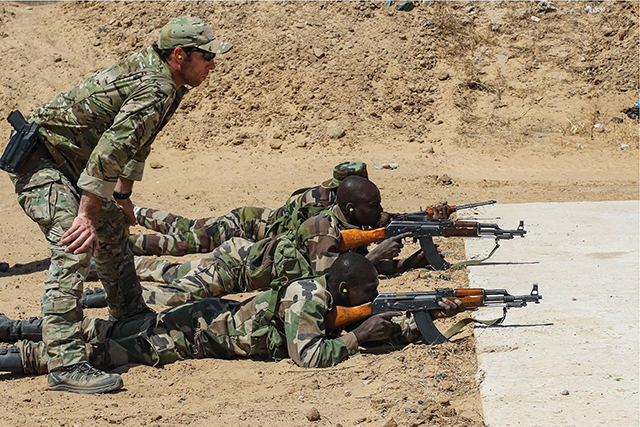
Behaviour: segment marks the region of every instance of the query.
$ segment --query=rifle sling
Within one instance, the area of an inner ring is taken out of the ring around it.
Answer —
[[[471,317],[460,320],[446,331],[442,334],[448,339],[454,336],[461,332],[462,330],[467,324],[474,323],[482,324],[488,326],[493,326],[498,325],[502,323],[506,317],[506,308],[503,308],[503,317],[487,320],[482,320],[471,318]]]
[[[465,266],[482,264],[481,263],[489,259],[497,250],[500,246],[498,242],[496,241],[495,247],[493,248],[489,254],[489,255],[482,259],[476,260],[477,259],[463,261],[453,264],[448,268],[450,269],[456,269]]]

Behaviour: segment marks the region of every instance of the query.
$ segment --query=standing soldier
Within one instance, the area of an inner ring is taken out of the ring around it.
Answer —
[[[108,392],[123,387],[119,374],[109,374],[93,368],[89,363],[81,328],[83,313],[78,301],[93,253],[96,260],[98,274],[106,291],[110,317],[117,319],[151,312],[141,297],[141,288],[135,272],[133,256],[128,246],[129,224],[135,224],[131,197],[133,181],[141,180],[144,164],[156,136],[176,110],[187,90],[185,86],[197,87],[215,67],[214,56],[229,51],[232,45],[216,39],[208,26],[197,18],[180,17],[169,22],[161,29],[157,43],[92,76],[78,86],[41,107],[30,119],[39,125],[36,148],[11,177],[21,206],[29,217],[41,227],[50,248],[51,264],[42,301],[44,339],[48,361],[48,389],[84,393]],[[8,149],[3,160],[12,152]]]

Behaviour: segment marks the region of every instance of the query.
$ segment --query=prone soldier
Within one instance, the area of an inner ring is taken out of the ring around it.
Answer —
[[[157,314],[114,322],[87,317],[82,324],[91,364],[106,370],[129,364],[160,366],[183,359],[252,357],[261,359],[291,357],[298,366],[319,368],[333,366],[357,352],[359,346],[375,341],[388,340],[398,344],[417,341],[421,336],[413,319],[402,318],[397,321],[391,319],[402,315],[396,311],[370,317],[353,330],[342,334],[326,330],[324,317],[333,306],[356,306],[372,301],[378,294],[378,272],[370,261],[358,254],[346,253],[337,258],[325,276],[297,280],[280,289],[266,291],[242,302],[213,298],[207,298],[169,309]],[[20,340],[15,347],[0,347],[0,372],[28,373],[46,373],[47,354],[42,342]],[[450,317],[466,309],[460,300],[444,300],[439,304],[442,309],[430,312],[432,318]],[[6,341],[13,337],[0,337]]]
[[[334,167],[332,178],[315,187],[305,188],[295,191],[284,205],[276,209],[253,207],[239,207],[222,216],[197,219],[190,219],[164,211],[147,208],[134,208],[136,219],[139,224],[161,234],[149,234],[131,235],[130,244],[134,255],[168,255],[179,256],[191,253],[209,253],[231,237],[240,237],[254,242],[269,237],[274,237],[299,226],[300,222],[335,204],[336,198],[336,191],[340,183],[345,177],[353,175],[368,177],[365,163],[356,161],[340,163]]]

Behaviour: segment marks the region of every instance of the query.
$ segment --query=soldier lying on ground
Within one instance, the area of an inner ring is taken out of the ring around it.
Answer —
[[[324,274],[339,254],[338,249],[341,229],[377,226],[381,219],[380,191],[372,182],[360,176],[350,176],[345,178],[338,188],[336,206],[305,221],[292,236],[282,235],[276,238],[262,240],[256,243],[240,238],[231,238],[218,247],[208,257],[182,263],[159,260],[154,258],[136,257],[136,269],[141,280],[154,281],[168,284],[159,286],[143,286],[143,296],[148,303],[174,306],[190,301],[233,293],[259,290],[268,288],[273,280],[293,280],[304,277]],[[364,247],[357,250],[374,263],[380,274],[387,275],[401,273],[409,269],[428,266],[424,256],[411,257],[408,265],[406,260],[393,260],[399,253],[402,247],[402,240],[407,234],[385,240],[369,253]],[[435,206],[436,217],[446,217],[451,213],[449,206]]]
[[[305,367],[327,367],[337,364],[355,353],[361,344],[389,339],[397,344],[417,341],[421,336],[413,319],[402,318],[398,321],[390,321],[403,313],[393,312],[372,316],[348,333],[337,335],[338,331],[325,331],[324,314],[334,306],[355,306],[370,302],[377,296],[378,274],[372,263],[363,256],[347,252],[336,259],[326,276],[296,280],[279,291],[269,290],[242,302],[213,298],[204,299],[167,310],[160,313],[115,322],[86,317],[82,324],[90,362],[94,366],[107,370],[129,364],[142,364],[159,366],[184,359],[212,357],[221,358],[253,357],[261,359],[291,357],[296,364]],[[45,345],[41,342],[19,341],[15,347],[0,347],[0,372],[29,373],[43,373],[47,371]],[[466,309],[462,302],[445,300],[440,303],[442,310],[431,312],[433,318],[450,317]],[[0,340],[8,341],[11,337],[0,336]],[[270,307],[274,307],[273,316],[269,318]]]
[[[334,167],[333,178],[316,187],[301,189],[293,193],[289,201],[277,209],[253,207],[240,207],[223,216],[195,219],[190,219],[163,211],[147,208],[135,208],[135,214],[138,224],[162,234],[146,234],[130,236],[130,245],[135,255],[170,255],[179,256],[191,253],[209,253],[231,237],[240,237],[254,242],[266,238],[268,229],[270,237],[274,237],[291,228],[297,228],[299,224],[291,215],[294,210],[299,213],[303,221],[322,210],[335,204],[337,187],[344,178],[351,175],[356,175],[368,178],[366,164],[362,162],[342,162]]]

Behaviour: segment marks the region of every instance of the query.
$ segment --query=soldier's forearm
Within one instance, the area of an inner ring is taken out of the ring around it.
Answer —
[[[120,193],[128,193],[132,191],[132,189],[134,181],[123,177],[119,177],[115,187],[114,191]]]
[[[95,195],[87,191],[83,191],[81,198],[77,216],[86,218],[93,222],[97,217],[102,205],[102,199]]]

